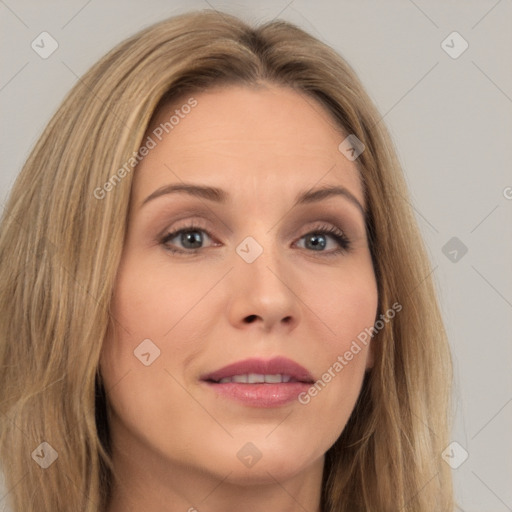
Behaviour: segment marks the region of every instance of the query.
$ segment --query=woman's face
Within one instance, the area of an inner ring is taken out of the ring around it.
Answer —
[[[161,111],[146,134],[149,151],[135,171],[126,241],[111,305],[116,331],[105,340],[101,368],[111,413],[109,429],[121,461],[144,468],[184,468],[240,482],[290,478],[310,468],[321,468],[324,454],[341,434],[359,395],[365,370],[371,366],[371,345],[353,344],[359,334],[373,325],[377,311],[377,288],[365,228],[363,191],[356,165],[337,149],[345,137],[319,103],[290,89],[270,85],[260,89],[232,86],[192,95]],[[314,193],[326,187],[338,187],[338,193]],[[307,392],[317,380],[317,391]]]

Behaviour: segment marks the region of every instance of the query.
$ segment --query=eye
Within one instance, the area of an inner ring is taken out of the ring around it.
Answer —
[[[211,242],[211,236],[204,228],[194,225],[190,225],[166,234],[160,242],[170,251],[174,253],[193,253],[205,247],[203,245],[208,238]]]
[[[329,256],[347,252],[351,249],[351,245],[350,241],[342,231],[336,227],[327,225],[328,226],[321,226],[314,230],[309,232],[301,237],[299,242],[297,242],[297,246],[315,252],[324,253],[324,255]],[[162,239],[160,243],[168,250],[173,253],[182,254],[193,254],[197,252],[201,249],[207,248],[204,244],[209,240],[211,245],[221,245],[212,243],[212,237],[206,229],[197,225],[189,225],[166,234]]]
[[[304,240],[303,248],[318,252],[323,252],[327,255],[333,255],[349,251],[351,247],[350,241],[342,231],[333,226],[322,226],[302,236],[300,240]],[[324,249],[329,249],[329,245],[335,245],[329,251]],[[330,240],[332,244],[328,244]]]

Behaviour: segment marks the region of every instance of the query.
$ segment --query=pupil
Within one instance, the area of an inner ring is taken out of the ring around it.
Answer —
[[[201,239],[201,234],[197,231],[192,231],[182,234],[182,242],[186,247],[189,242],[192,246],[195,242],[196,243],[200,245],[202,240]],[[192,248],[198,248],[194,246],[193,246]]]
[[[310,243],[312,248],[316,250],[319,248],[323,249],[326,245],[325,237],[323,235],[317,236],[319,235],[313,235],[308,238],[308,242]]]

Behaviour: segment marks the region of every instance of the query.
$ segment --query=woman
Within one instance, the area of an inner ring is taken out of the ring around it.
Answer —
[[[1,277],[1,458],[13,511],[226,511],[243,505],[251,510],[368,511],[453,511],[451,475],[440,455],[449,442],[450,356],[423,243],[407,200],[407,191],[391,141],[376,110],[351,68],[332,49],[290,24],[278,20],[255,29],[227,14],[205,11],[172,18],[145,30],[116,47],[80,80],[47,127],[16,182],[3,217],[0,239]]]

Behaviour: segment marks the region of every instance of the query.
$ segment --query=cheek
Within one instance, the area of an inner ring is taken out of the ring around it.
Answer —
[[[127,254],[120,265],[111,307],[113,321],[103,347],[101,362],[102,375],[107,386],[114,386],[129,373],[129,381],[136,379],[139,389],[168,389],[176,384],[164,370],[168,369],[182,382],[184,370],[204,344],[205,334],[210,327],[206,319],[205,305],[211,304],[204,296],[219,278],[204,266],[195,268],[192,277],[190,270],[172,268],[172,273],[164,262],[144,259],[134,251]],[[159,355],[150,366],[144,366],[135,354],[145,354],[149,351],[138,347],[149,347],[150,361],[154,353]]]
[[[364,264],[346,265],[334,279],[315,279],[315,286],[308,287],[304,292],[312,311],[318,312],[316,326],[317,332],[310,330],[309,334],[321,349],[315,356],[315,365],[319,372],[315,385],[299,400],[305,408],[310,408],[309,415],[317,428],[335,435],[330,441],[334,442],[343,429],[352,411],[360,391],[366,369],[371,365],[371,329],[374,325],[378,303],[378,290],[373,268],[368,260]],[[318,332],[323,333],[320,340]]]
[[[200,350],[197,322],[189,322],[191,309],[205,292],[206,284],[200,279],[189,280],[184,273],[174,272],[171,277],[163,269],[156,266],[146,267],[141,259],[137,260],[127,257],[120,266],[111,308],[114,326],[110,331],[104,343],[100,366],[111,409],[120,421],[132,433],[142,436],[148,444],[165,437],[168,430],[168,419],[175,417],[178,411],[186,417],[201,417],[201,410],[177,382],[183,382],[183,373],[188,361]],[[187,433],[179,431],[183,423],[179,422],[174,426],[176,437],[184,439]],[[144,356],[148,352],[151,363],[147,367],[143,362]],[[180,446],[168,445],[169,450],[178,451]],[[145,350],[139,350],[139,346],[145,346]]]
[[[359,258],[342,262],[338,271],[316,276],[309,281],[304,291],[305,301],[317,315],[319,320],[324,326],[323,331],[326,335],[323,344],[326,350],[332,353],[348,350],[351,340],[355,339],[364,330],[373,326],[377,312],[378,300],[378,289],[371,259],[369,255],[365,258]]]
[[[188,339],[188,346],[196,333],[189,330],[195,325],[197,330],[198,322],[191,322],[198,305],[214,282],[208,270],[177,268],[170,268],[160,261],[156,263],[152,261],[146,262],[143,258],[129,257],[123,263],[119,272],[112,304],[112,313],[124,329],[119,328],[119,340],[126,340],[128,331],[133,342],[147,338],[154,339],[166,344],[166,350],[174,351],[173,346],[177,344],[175,351],[179,354],[181,345],[186,345]],[[172,339],[173,343],[168,342]]]

